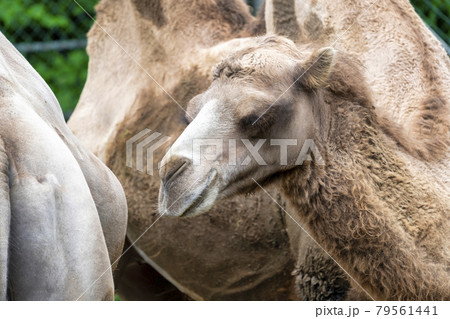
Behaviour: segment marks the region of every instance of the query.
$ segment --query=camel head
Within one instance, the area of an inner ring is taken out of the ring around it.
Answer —
[[[326,85],[333,61],[334,51],[331,47],[317,50],[309,48],[299,50],[292,41],[277,36],[249,39],[249,45],[227,57],[213,69],[213,81],[207,91],[193,98],[186,109],[186,118],[191,120],[188,126],[172,146],[161,162],[160,175],[162,180],[159,198],[160,212],[172,216],[198,215],[207,211],[217,202],[233,195],[249,192],[257,187],[257,183],[266,183],[283,172],[302,164],[304,160],[312,160],[311,153],[315,148],[313,140],[319,119],[314,107],[318,98],[317,90]]]

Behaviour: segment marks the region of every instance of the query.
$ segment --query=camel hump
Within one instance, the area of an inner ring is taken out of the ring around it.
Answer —
[[[405,126],[399,125],[395,125],[386,114],[381,113],[380,120],[381,126],[385,133],[391,137],[409,153],[413,156],[420,159],[428,161],[438,161],[446,156],[450,145],[450,140],[449,136],[450,130],[450,114],[448,106],[442,98],[438,96],[425,99],[421,106],[418,109],[411,122]]]
[[[10,214],[9,187],[9,176],[8,172],[9,170],[8,157],[6,152],[4,143],[0,135],[0,301],[5,301],[7,297],[7,275],[8,271],[7,267],[8,263],[8,247],[10,223]]]
[[[266,15],[269,18],[268,21],[269,22],[268,29],[269,32],[284,36],[294,41],[301,39],[302,35],[302,30],[298,24],[297,19],[295,12],[295,0],[273,0],[271,1],[267,1],[265,5]]]

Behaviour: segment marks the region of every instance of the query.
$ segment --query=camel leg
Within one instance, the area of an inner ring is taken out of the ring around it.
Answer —
[[[7,284],[8,248],[10,224],[10,215],[9,188],[8,158],[5,151],[3,141],[0,136],[0,301],[5,301],[7,298]]]

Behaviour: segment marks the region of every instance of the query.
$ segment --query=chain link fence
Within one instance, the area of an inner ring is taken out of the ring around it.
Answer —
[[[86,34],[94,21],[83,11],[85,10],[95,18],[95,12],[94,7],[98,0],[63,0],[59,1],[49,0],[16,0],[12,1],[0,1],[0,30],[11,41],[47,82],[57,97],[66,116],[70,116],[71,111],[76,105],[87,76],[88,58],[85,51],[86,41]],[[450,0],[410,0],[418,13],[441,40],[449,53],[450,35]],[[256,9],[262,5],[263,0],[246,0],[248,4]]]
[[[95,16],[94,6],[98,0],[64,0],[60,1],[48,0],[12,0],[8,1],[0,1],[0,30],[16,47],[42,76],[49,85],[57,97],[67,119],[70,115],[72,110],[76,105],[87,76],[88,58],[85,49],[87,43],[86,34],[94,21],[85,13],[82,7],[93,16]]]

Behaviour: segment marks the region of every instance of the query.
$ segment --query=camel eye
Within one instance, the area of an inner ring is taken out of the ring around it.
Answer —
[[[244,132],[250,137],[254,137],[258,136],[266,130],[270,128],[275,122],[275,118],[272,112],[262,113],[264,114],[253,113],[242,118],[239,123],[240,129]]]
[[[239,124],[239,125],[241,129],[245,129],[251,126],[256,122],[258,122],[259,118],[259,116],[255,114],[250,114],[240,119]]]
[[[281,101],[281,103],[273,105],[249,114],[240,119],[239,124],[242,131],[251,133],[252,134],[258,134],[263,132],[269,129],[278,121],[282,122],[287,123],[292,116],[293,110],[292,104],[287,101]]]

